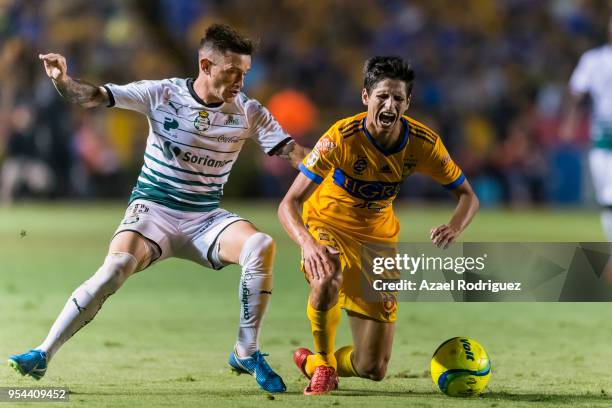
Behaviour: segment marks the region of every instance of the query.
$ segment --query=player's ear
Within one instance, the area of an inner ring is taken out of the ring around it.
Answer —
[[[199,62],[200,64],[200,69],[204,74],[209,75],[211,70],[211,68],[214,64],[213,65],[212,61],[205,57],[202,57]]]
[[[363,88],[362,91],[362,103],[367,106],[368,105],[369,97],[367,90],[368,89]]]

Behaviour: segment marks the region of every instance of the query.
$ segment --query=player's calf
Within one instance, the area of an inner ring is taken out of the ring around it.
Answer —
[[[235,348],[242,357],[251,355],[259,350],[258,340],[261,324],[267,310],[270,298],[272,294],[273,278],[272,272],[275,253],[275,243],[268,234],[257,232],[249,237],[244,243],[241,250],[239,262],[242,267],[242,273],[239,288],[239,298],[241,306],[240,325],[237,342]]]

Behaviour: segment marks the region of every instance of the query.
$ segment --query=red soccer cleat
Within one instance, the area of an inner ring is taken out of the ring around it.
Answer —
[[[294,352],[293,356],[293,360],[296,365],[304,376],[308,379],[311,377],[307,374],[305,366],[308,356],[313,355],[312,351],[306,348],[299,348]]]
[[[338,388],[338,376],[335,369],[333,367],[325,366],[316,366],[313,376],[309,384],[304,391],[304,395],[322,395],[327,394]]]

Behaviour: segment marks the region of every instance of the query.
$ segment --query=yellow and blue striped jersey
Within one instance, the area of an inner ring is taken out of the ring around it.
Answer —
[[[462,184],[465,178],[461,170],[450,157],[440,137],[425,125],[407,116],[401,118],[402,125],[401,142],[392,150],[386,150],[379,145],[365,127],[366,113],[364,112],[335,123],[319,140],[311,152],[300,165],[301,173],[320,185],[304,204],[303,219],[306,224],[322,224],[335,227],[350,233],[359,241],[395,241],[399,233],[399,224],[392,210],[392,204],[404,180],[415,171],[426,174],[448,189],[453,189]]]

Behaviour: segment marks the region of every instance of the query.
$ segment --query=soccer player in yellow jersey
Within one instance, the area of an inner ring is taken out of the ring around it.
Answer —
[[[391,296],[378,302],[369,302],[364,299],[360,287],[361,268],[360,261],[361,245],[368,242],[393,243],[397,241],[400,226],[391,206],[405,178],[415,172],[427,174],[454,194],[458,203],[449,223],[432,229],[430,238],[436,246],[444,248],[451,244],[468,225],[478,208],[478,200],[463,173],[450,157],[439,136],[429,128],[404,114],[409,106],[414,73],[407,63],[399,57],[373,57],[364,66],[364,87],[361,98],[368,111],[339,121],[326,132],[300,166],[301,170],[279,207],[279,217],[288,234],[302,249],[302,265],[311,289],[307,309],[314,340],[314,353],[304,347],[295,352],[294,361],[310,382],[303,394],[310,395],[325,394],[337,388],[339,377],[355,376],[379,381],[384,378],[392,347],[397,309],[395,297]],[[354,344],[334,351],[336,330],[339,323],[341,307],[345,309],[349,317]]]

